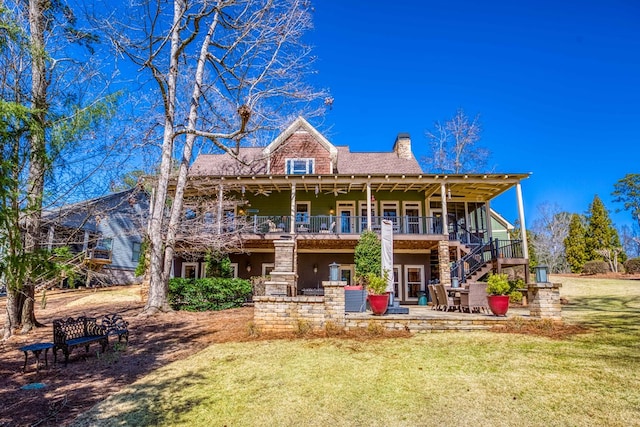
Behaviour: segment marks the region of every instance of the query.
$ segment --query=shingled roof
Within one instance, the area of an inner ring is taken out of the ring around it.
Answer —
[[[407,159],[400,158],[396,152],[351,152],[348,146],[338,147],[338,159],[337,172],[340,174],[365,174],[369,173],[386,174],[403,174],[421,174],[422,170],[415,158]]]
[[[239,149],[238,158],[244,161],[247,165],[240,162],[227,153],[221,154],[202,154],[198,156],[192,165],[189,172],[190,176],[202,176],[206,175],[221,176],[261,175],[267,174],[267,162],[264,156],[262,147],[245,147]]]
[[[348,146],[337,147],[332,144],[303,118],[299,117],[266,148],[258,147],[239,148],[238,157],[246,163],[240,162],[227,153],[215,154],[203,154],[198,156],[190,169],[190,176],[252,176],[269,174],[268,157],[279,145],[286,144],[288,139],[296,132],[307,132],[316,141],[326,149],[334,160],[334,172],[338,174],[422,174],[422,170],[412,153],[408,134],[401,134],[397,137],[404,139],[404,148],[398,148],[397,139],[393,150],[388,152],[352,152]]]

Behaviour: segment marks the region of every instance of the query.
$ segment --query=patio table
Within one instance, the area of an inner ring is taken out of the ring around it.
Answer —
[[[45,352],[45,367],[49,368],[48,367],[48,357],[47,359],[48,350],[54,347],[54,344],[50,342],[43,342],[39,343],[36,343],[24,346],[19,348],[19,350],[24,352],[25,360],[23,368],[23,372],[26,372],[26,368],[28,357],[28,352],[31,351],[36,359],[36,372],[40,371],[39,370],[40,353],[44,350]]]

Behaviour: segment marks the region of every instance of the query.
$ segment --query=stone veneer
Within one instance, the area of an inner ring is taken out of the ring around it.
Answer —
[[[449,249],[449,242],[445,240],[438,241],[438,251],[439,271],[440,283],[446,286],[451,286],[450,254]]]
[[[408,331],[412,333],[425,332],[460,331],[484,330],[509,320],[505,317],[459,313],[449,313],[445,316],[426,314],[390,315],[374,316],[369,313],[345,313],[345,297],[344,288],[346,281],[326,281],[322,283],[325,292],[325,296],[254,296],[254,325],[259,331],[269,333],[294,332],[309,328],[313,330],[324,330],[330,322],[337,329],[346,330],[365,329],[373,327],[379,327],[385,330]],[[530,318],[534,319],[545,318],[561,321],[561,309],[559,293],[560,284],[536,283],[528,286]]]
[[[556,320],[562,320],[562,313],[559,288],[562,286],[558,283],[532,283],[528,285],[528,304],[530,312],[530,316],[533,318],[546,318]]]
[[[295,242],[292,238],[291,240],[274,240],[275,254],[275,269],[270,274],[272,280],[265,282],[265,296],[296,296],[296,290],[297,274],[294,270],[294,262]]]
[[[307,326],[315,330],[321,330],[325,328],[327,323],[331,323],[340,330],[345,328],[345,306],[344,287],[347,283],[343,281],[326,281],[322,283],[325,292],[325,296],[254,296],[254,323],[257,329],[263,332],[291,332]]]

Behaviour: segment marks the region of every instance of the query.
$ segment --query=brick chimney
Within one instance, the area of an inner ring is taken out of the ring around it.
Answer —
[[[409,133],[398,133],[394,146],[394,152],[396,152],[399,158],[404,159],[408,159],[408,160],[413,158],[411,147],[411,141]]]

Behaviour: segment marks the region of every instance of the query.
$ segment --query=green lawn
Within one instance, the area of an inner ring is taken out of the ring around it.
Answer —
[[[554,281],[564,283],[560,293],[571,302],[564,310],[566,322],[586,324],[593,331],[560,341],[533,336],[485,332],[421,334],[411,338],[378,340],[324,339],[217,344],[186,360],[174,363],[151,374],[106,400],[77,421],[77,425],[283,426],[428,426],[432,425],[551,426],[640,426],[640,282],[554,277]]]

